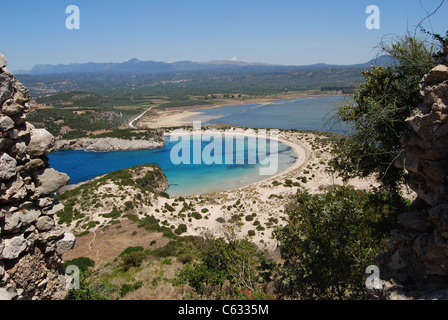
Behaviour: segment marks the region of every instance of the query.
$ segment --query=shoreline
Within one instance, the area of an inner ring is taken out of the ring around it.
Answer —
[[[295,161],[290,165],[281,171],[250,183],[248,184],[237,187],[231,187],[218,191],[214,191],[188,194],[182,196],[198,196],[210,193],[242,189],[254,184],[279,177],[288,172],[300,166],[299,161],[305,161],[307,154],[303,147],[284,138],[279,136],[281,133],[276,137],[266,135],[266,141],[274,140],[291,148],[295,155]],[[75,148],[75,144],[71,143],[70,148],[64,148],[60,146],[56,151],[81,150],[87,152],[107,152],[124,151],[147,150],[159,149],[164,147],[164,144],[153,148],[132,149],[114,150],[93,150],[82,147],[82,144],[76,144],[77,148]],[[258,135],[243,132],[233,131],[239,128],[232,128],[231,130],[227,131],[231,136],[258,137]],[[97,178],[96,176],[95,178],[75,184],[70,184],[60,189],[60,192],[62,192],[73,189]],[[164,132],[162,137],[166,138],[172,135],[173,131],[168,132]],[[226,131],[217,129],[211,129],[217,132],[225,136]],[[62,146],[66,141],[60,140]],[[170,197],[176,197],[180,195],[170,195]],[[205,130],[201,130],[201,135],[204,134]],[[192,131],[187,133],[191,135]],[[141,140],[134,140],[137,142]],[[74,141],[79,141],[75,139]]]

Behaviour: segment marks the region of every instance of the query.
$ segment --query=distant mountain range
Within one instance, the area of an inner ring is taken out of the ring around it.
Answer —
[[[140,74],[170,72],[203,71],[212,70],[242,70],[292,68],[301,70],[306,69],[339,68],[367,68],[371,65],[382,65],[391,61],[390,57],[386,56],[381,56],[362,64],[346,65],[332,65],[323,63],[317,64],[297,66],[274,65],[262,63],[250,63],[241,61],[227,60],[218,60],[206,62],[181,61],[175,62],[142,61],[135,58],[126,62],[118,63],[95,63],[91,62],[87,63],[60,64],[56,65],[39,64],[34,66],[31,70],[18,70],[14,72],[17,74],[42,75],[57,74],[80,73],[125,73]]]

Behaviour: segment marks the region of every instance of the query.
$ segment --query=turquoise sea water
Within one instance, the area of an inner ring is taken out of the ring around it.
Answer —
[[[209,165],[203,164],[184,164],[174,165],[171,160],[170,153],[172,148],[178,142],[172,142],[166,136],[164,148],[150,150],[107,152],[88,152],[80,150],[74,150],[53,152],[49,156],[50,166],[69,175],[71,184],[87,181],[100,175],[121,169],[143,164],[153,163],[161,166],[171,185],[167,191],[170,196],[174,196],[198,194],[209,192],[220,191],[242,187],[269,177],[260,175],[259,169],[266,166],[259,163],[250,165],[247,158],[249,147],[246,139],[244,151],[245,159],[244,164],[235,164],[236,160],[231,164],[218,164]],[[283,171],[295,162],[297,154],[288,146],[278,143],[278,172]],[[209,144],[209,142],[202,142],[202,149]],[[237,150],[234,146],[234,155]]]

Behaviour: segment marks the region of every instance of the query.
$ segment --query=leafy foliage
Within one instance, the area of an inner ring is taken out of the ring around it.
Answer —
[[[197,293],[201,295],[205,293],[206,289],[211,286],[219,286],[221,289],[225,281],[229,281],[232,287],[231,292],[239,292],[239,289],[243,288],[251,291],[260,289],[260,284],[268,280],[266,269],[268,265],[272,268],[272,265],[267,263],[268,259],[260,252],[256,248],[253,243],[246,239],[237,239],[236,237],[218,238],[210,235],[207,238],[201,251],[202,255],[199,262],[186,265],[182,270],[178,276],[178,281],[188,283]]]
[[[352,299],[363,298],[365,288],[363,279],[365,268],[373,263],[373,259],[384,247],[389,238],[389,232],[392,227],[397,224],[397,215],[406,209],[406,203],[394,193],[380,192],[371,193],[346,187],[339,187],[322,195],[311,195],[305,190],[299,191],[295,208],[288,210],[289,218],[288,224],[277,231],[276,236],[280,244],[280,251],[284,263],[280,270],[277,286],[278,292],[282,296],[305,299]]]
[[[147,216],[145,217],[139,221],[138,228],[143,228],[147,231],[157,232],[161,232],[165,237],[170,238],[175,238],[176,236],[170,228],[162,226],[159,225],[160,220],[155,218],[154,216]]]
[[[65,270],[68,266],[73,265],[77,266],[80,270],[82,272],[87,272],[89,268],[90,267],[94,267],[95,263],[94,261],[89,258],[85,257],[79,257],[72,260],[65,261],[63,267]]]
[[[144,250],[144,248],[140,246],[135,246],[133,247],[129,247],[125,249],[122,253],[120,253],[119,257],[121,257],[125,255],[129,254],[133,252],[143,252]]]
[[[143,251],[132,251],[121,256],[122,262],[122,267],[124,271],[126,271],[134,267],[139,267],[143,261],[147,256],[147,255],[148,254]]]
[[[403,171],[394,166],[394,162],[402,152],[402,147],[400,141],[400,135],[407,127],[405,120],[410,114],[411,110],[421,103],[419,92],[419,83],[424,75],[437,64],[434,54],[424,43],[411,37],[407,36],[388,46],[383,46],[383,50],[391,56],[394,62],[386,67],[378,67],[372,66],[370,70],[363,71],[364,81],[354,95],[353,104],[340,107],[335,117],[347,125],[349,131],[347,139],[341,139],[334,147],[335,158],[331,161],[331,165],[345,178],[349,178],[357,176],[365,177],[374,174],[384,187],[397,192],[399,183],[403,180]]]

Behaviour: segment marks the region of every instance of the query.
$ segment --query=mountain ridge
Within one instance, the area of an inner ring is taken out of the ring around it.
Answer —
[[[390,56],[380,56],[365,63],[349,65],[340,65],[321,63],[306,65],[278,65],[256,62],[254,63],[236,60],[214,60],[203,62],[194,62],[189,60],[170,62],[153,61],[153,60],[144,61],[134,58],[124,62],[112,63],[99,63],[93,62],[50,65],[51,64],[37,64],[30,70],[18,70],[14,72],[17,74],[41,75],[56,74],[79,73],[95,73],[99,72],[110,73],[134,73],[138,74],[151,73],[171,72],[192,71],[220,70],[232,70],[256,68],[276,69],[281,68],[289,68],[294,67],[299,69],[318,68],[369,67],[371,64],[380,65],[391,62]]]

